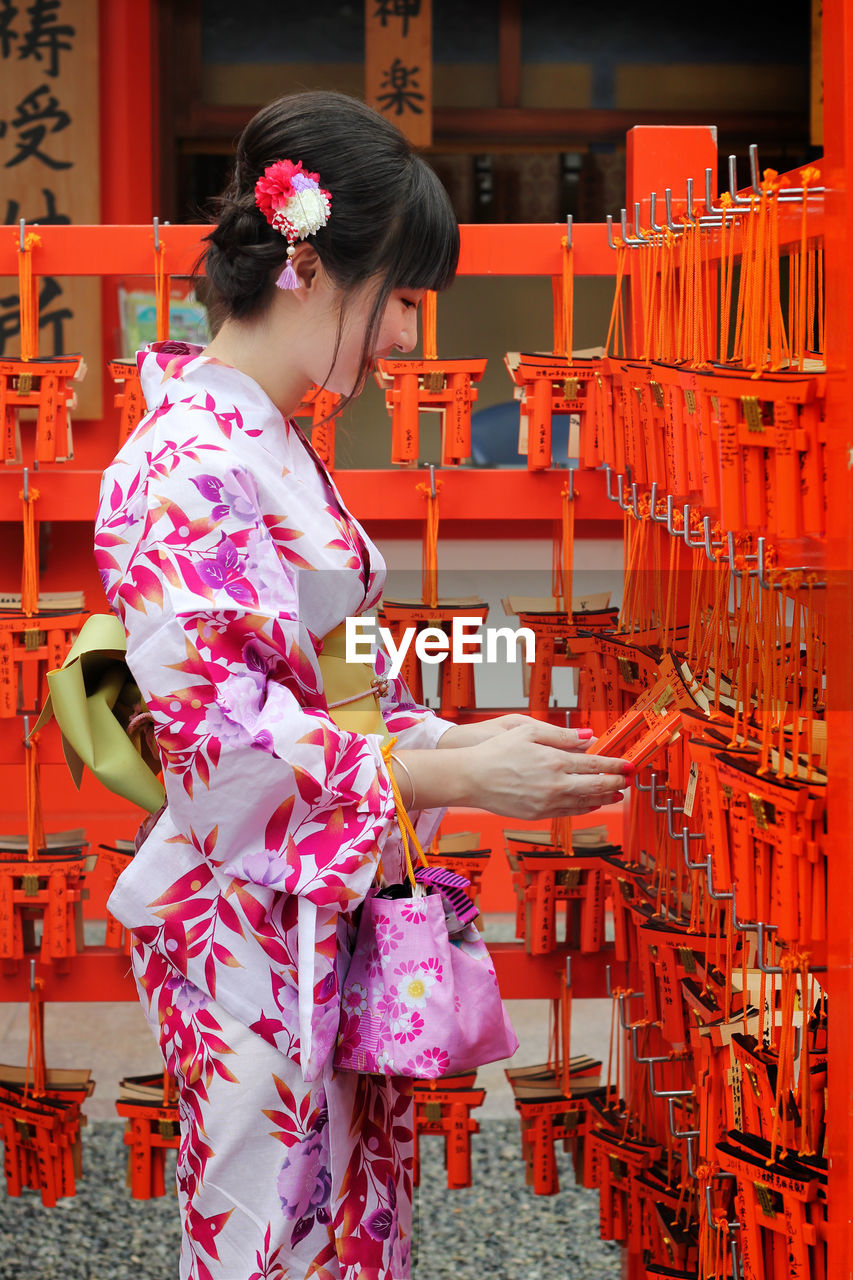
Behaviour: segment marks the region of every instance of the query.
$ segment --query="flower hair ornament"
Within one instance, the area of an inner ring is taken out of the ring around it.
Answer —
[[[287,263],[275,283],[282,289],[298,289],[301,284],[292,264],[296,242],[304,239],[326,225],[330,216],[331,194],[319,185],[319,174],[303,171],[302,162],[295,163],[287,159],[278,161],[267,167],[255,185],[255,201],[258,208],[272,227],[286,237],[289,246]]]

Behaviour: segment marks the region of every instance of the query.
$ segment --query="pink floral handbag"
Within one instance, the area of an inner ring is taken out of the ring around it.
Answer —
[[[448,933],[443,894],[431,891],[417,897],[386,897],[383,890],[372,890],[363,904],[352,961],[343,987],[341,1027],[334,1061],[337,1069],[430,1079],[475,1068],[485,1063],[510,1057],[519,1045],[502,1003],[492,961],[475,925],[469,923],[459,934]]]
[[[371,891],[362,905],[353,954],[342,990],[341,1022],[334,1061],[335,1068],[367,1073],[429,1079],[473,1069],[485,1063],[510,1057],[519,1045],[502,1002],[491,957],[473,922],[460,925],[457,903],[435,883],[422,883],[415,877],[409,848],[413,846],[422,864],[427,864],[390,768],[390,747],[383,749],[395,797],[408,874],[405,883]],[[443,877],[465,884],[458,876]]]

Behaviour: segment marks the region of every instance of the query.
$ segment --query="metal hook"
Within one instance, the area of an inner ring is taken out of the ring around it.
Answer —
[[[671,188],[667,187],[665,190],[665,198],[666,220],[667,226],[670,231],[676,232],[684,230],[684,225],[675,223],[672,214],[672,195]]]
[[[672,831],[672,817],[673,813],[683,814],[683,808],[675,805],[672,799],[668,798],[665,802],[665,806],[663,810],[658,809],[657,812],[666,812],[668,833],[671,839],[678,840],[681,838],[681,832]]]
[[[650,793],[652,789],[651,781],[648,787],[639,782],[639,775],[636,775],[632,785],[637,792],[644,793]],[[652,781],[656,776],[653,770],[651,776]]]
[[[691,536],[689,519],[690,515],[690,504],[685,502],[683,510],[683,530],[682,534],[684,542],[687,548],[692,549],[696,549],[704,547],[705,543],[704,536],[697,541],[694,541]]]
[[[571,214],[568,214],[566,219],[567,227],[567,249],[572,249],[572,233],[573,219]]]
[[[760,177],[758,161],[758,151],[757,144],[750,144],[748,149],[749,153],[750,172],[751,186],[754,194],[761,195]]]
[[[727,535],[729,568],[734,576],[739,579],[745,575],[749,578],[755,577],[755,570],[741,570],[736,567],[734,561],[735,552],[734,547],[734,531],[728,530]],[[757,554],[743,554],[744,562],[748,562],[757,560]]]
[[[611,468],[609,465],[605,465],[606,487],[606,491],[608,499],[613,502],[618,502],[618,496],[613,491],[611,482],[613,473]]]
[[[29,722],[30,718],[28,714],[23,714],[24,728],[24,743],[26,750],[31,748],[30,736],[31,738],[30,730],[30,726]]]
[[[632,482],[631,487],[631,506],[633,515],[635,519],[640,520],[641,516],[640,515],[638,503],[638,489],[637,484]]]
[[[624,501],[623,487],[624,479],[623,475],[619,474],[617,477],[617,495],[616,500],[619,507],[623,512],[627,511],[629,504]]]
[[[650,802],[653,812],[660,814],[667,813],[667,805],[672,803],[672,801],[665,801],[664,805],[660,806],[657,799],[658,783],[658,774],[656,770],[651,772],[650,785],[651,798]],[[676,812],[684,812],[679,807]]]
[[[650,1084],[650,1091],[653,1096],[672,1100],[684,1097],[693,1097],[694,1091],[692,1087],[686,1089],[676,1090],[659,1090],[655,1088],[654,1069],[654,1062],[648,1063],[648,1069]],[[669,1057],[663,1060],[670,1061]]]
[[[758,536],[756,546],[757,574],[760,587],[766,590],[782,590],[782,584],[768,580],[765,573],[765,557],[766,539],[762,536]],[[784,568],[785,574],[798,573],[809,573],[814,571],[807,566],[793,566]],[[814,588],[826,588],[826,581],[809,584]]]
[[[25,503],[29,500],[29,484],[28,467],[23,467],[23,499]]]
[[[676,531],[672,525],[674,501],[673,496],[669,493],[666,500],[666,509],[665,522],[667,530],[672,536],[676,536]]]
[[[689,176],[686,180],[686,215],[688,222],[694,221],[693,198],[693,178]]]
[[[608,245],[613,250],[617,249],[613,236],[613,220],[612,215],[606,215]]]
[[[757,964],[759,969],[766,974],[781,974],[784,970],[779,966],[769,965],[764,963],[765,953],[765,947],[764,938],[765,934],[775,932],[778,926],[764,922],[756,922],[757,936]],[[828,966],[810,966],[809,971],[813,973],[821,973],[826,972]]]
[[[646,1056],[639,1054],[637,1047],[637,1036],[644,1023],[631,1024],[630,1030],[631,1036],[631,1052],[633,1060],[638,1064],[648,1064],[656,1062],[663,1062],[670,1061],[669,1055],[655,1056]],[[649,1023],[648,1025],[658,1025]]]
[[[623,242],[630,247],[636,247],[646,243],[645,239],[629,236],[627,225],[627,209],[623,208],[620,215],[621,223],[621,227]]]
[[[657,499],[657,482],[652,480],[650,492],[650,517],[655,523],[666,524],[666,519],[665,515],[659,516],[656,513]]]
[[[668,1116],[670,1133],[673,1138],[680,1139],[697,1139],[700,1135],[700,1130],[696,1129],[692,1130],[681,1130],[677,1129],[674,1112],[675,1097],[670,1094],[667,1098]],[[690,1089],[687,1093],[693,1093]]]
[[[734,891],[724,892],[718,892],[714,890],[712,875],[712,860],[709,854],[706,864],[706,869],[708,893],[711,898],[716,901],[733,901],[734,897]]]
[[[31,959],[30,964],[30,973],[29,986],[31,992],[35,991],[35,983],[36,963],[35,959]]]
[[[664,230],[663,226],[657,223],[656,218],[656,213],[657,193],[653,191],[650,195],[650,203],[649,222],[650,228],[653,233],[660,233]]]
[[[713,174],[713,170],[710,166],[705,168],[705,206],[707,214],[713,216],[725,215],[726,211],[723,206],[718,207],[714,205],[712,196]]]
[[[19,221],[19,243],[21,252],[25,252],[26,224],[26,219],[22,217]]]
[[[746,207],[751,203],[749,199],[739,197],[737,190],[737,157],[734,155],[729,155],[728,159],[729,177],[729,188],[731,197],[734,205],[742,207]]]
[[[156,253],[160,251],[159,220],[159,218],[155,216],[153,220],[154,247]]]
[[[575,497],[574,480],[575,469],[569,466],[568,471],[568,492],[567,496],[570,501],[573,501]]]
[[[644,999],[644,992],[622,991],[617,996],[617,1001],[619,1008],[619,1021],[623,1030],[627,1031],[631,1031],[633,1024],[628,1024],[625,1020],[624,1012],[627,1000],[634,998]]]
[[[714,549],[722,547],[725,544],[721,541],[711,541],[711,516],[705,515],[703,521],[704,545],[707,559],[712,563],[716,563],[716,557],[712,554]]]
[[[430,483],[430,493],[431,497],[436,498],[435,466],[432,464],[429,465]]]
[[[731,911],[732,925],[738,931],[744,933],[756,930],[757,926],[756,922],[742,922],[738,920],[736,906],[736,898],[732,903]]]

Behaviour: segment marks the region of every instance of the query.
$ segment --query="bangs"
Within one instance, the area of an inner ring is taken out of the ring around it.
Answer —
[[[419,158],[413,167],[412,181],[406,204],[399,221],[392,251],[386,260],[392,289],[408,288],[441,291],[451,284],[457,271],[460,242],[458,225],[447,193],[436,174]]]

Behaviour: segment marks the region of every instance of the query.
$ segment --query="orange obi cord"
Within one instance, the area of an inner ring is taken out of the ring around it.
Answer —
[[[39,497],[39,491],[29,484],[28,489],[19,491],[19,496],[22,501],[23,547],[22,580],[21,592],[22,596],[21,608],[26,617],[30,617],[38,611],[39,578],[38,559],[38,548],[35,515],[35,504]]]
[[[435,290],[429,290],[424,294],[422,306],[423,350],[424,360],[435,360],[437,356],[437,295]]]
[[[431,608],[435,608],[438,602],[437,579],[438,568],[437,561],[437,549],[439,522],[438,495],[441,485],[437,481],[434,493],[429,484],[418,483],[416,489],[425,496],[427,503],[427,515],[422,548],[422,603]]]
[[[28,844],[27,859],[30,863],[36,860],[40,849],[44,848],[45,840],[40,785],[40,773],[38,751],[38,734],[34,733],[29,735],[25,741],[25,774]]]
[[[154,272],[156,319],[156,340],[160,342],[168,340],[170,324],[170,295],[169,278],[165,272],[165,246],[159,236],[159,229],[155,238],[154,255]]]
[[[18,269],[20,313],[21,359],[27,361],[34,359],[38,356],[38,337],[39,315],[37,280],[33,277],[32,266],[32,254],[34,249],[42,245],[41,237],[33,232],[26,232],[22,248],[19,236],[16,241]]]
[[[381,751],[388,775],[395,804],[396,818],[405,856],[407,875],[411,884],[415,885],[415,875],[412,858],[412,850],[416,854],[419,862],[425,866],[429,865],[423,851],[399,789],[391,763],[391,755],[398,739],[394,736],[381,746]]]

